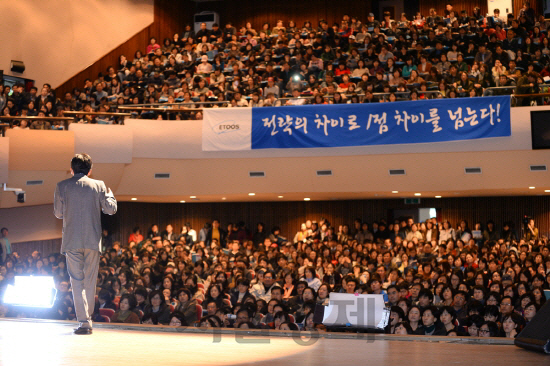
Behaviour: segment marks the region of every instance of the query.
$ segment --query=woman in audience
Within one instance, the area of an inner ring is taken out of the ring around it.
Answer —
[[[168,325],[172,327],[183,327],[188,326],[188,324],[185,317],[182,313],[175,311],[171,316],[170,321]]]
[[[211,284],[206,293],[206,295],[204,301],[206,303],[213,301],[215,302],[218,308],[220,308],[224,306],[224,302],[223,301],[225,297],[222,289],[220,285],[216,283],[212,283],[214,284]]]
[[[409,324],[414,335],[415,334],[424,334],[423,326],[421,320],[421,310],[418,306],[414,305],[412,306],[411,306],[409,310],[408,315]]]
[[[456,311],[450,306],[444,306],[440,311],[439,319],[445,330],[446,334],[449,334],[449,332],[454,332],[458,334],[458,328],[456,324]]]
[[[163,293],[159,290],[154,290],[149,295],[149,305],[145,306],[144,317],[151,315],[155,316],[159,324],[167,325],[170,321],[170,309],[165,302]]]
[[[435,306],[430,306],[424,309],[423,309],[421,318],[423,327],[422,328],[422,333],[420,334],[427,335],[446,335],[447,333],[446,328],[438,320],[439,316],[439,312]]]
[[[315,270],[313,267],[306,267],[304,271],[304,277],[300,279],[300,281],[304,281],[308,283],[308,286],[312,288],[313,290],[317,291],[321,285],[321,281],[317,278]]]
[[[520,332],[522,328],[525,323],[524,319],[518,314],[513,312],[503,317],[502,322],[502,330],[501,335],[507,338],[515,338]]]
[[[137,303],[136,297],[132,294],[125,294],[121,296],[119,306],[119,310],[115,312],[111,318],[111,322],[116,323],[130,323],[139,324],[140,322],[139,317],[134,310],[136,309]]]

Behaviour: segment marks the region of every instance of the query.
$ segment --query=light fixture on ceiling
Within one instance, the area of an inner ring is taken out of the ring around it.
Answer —
[[[248,193],[249,196],[255,196],[255,193]]]
[[[310,201],[311,199],[306,197],[305,199],[304,197],[304,201]]]
[[[529,189],[532,190],[536,188],[537,187],[531,186],[530,185]]]
[[[226,200],[226,197],[222,197],[222,200]]]
[[[421,193],[416,193],[413,195],[417,196],[421,196]]]
[[[185,203],[186,201],[185,200],[181,200],[180,203]]]
[[[137,198],[131,198],[132,201],[137,201]]]
[[[545,190],[546,193],[550,193],[550,190]]]
[[[191,199],[195,199],[197,197],[195,196],[190,196]]]
[[[279,198],[283,198],[283,196],[281,195],[279,196],[277,197]]]
[[[442,196],[438,195],[436,196],[434,197],[436,198],[442,198]]]
[[[399,193],[399,191],[392,191],[393,194],[395,194]]]

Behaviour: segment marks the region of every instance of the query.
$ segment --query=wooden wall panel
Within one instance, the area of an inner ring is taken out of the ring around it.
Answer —
[[[219,219],[224,227],[230,222],[244,221],[249,229],[255,230],[256,223],[263,221],[269,230],[275,225],[280,226],[283,234],[292,237],[306,219],[319,221],[321,217],[325,217],[335,226],[346,224],[352,225],[355,217],[371,222],[382,219],[391,220],[392,209],[429,208],[441,208],[443,220],[449,220],[455,227],[463,219],[468,221],[472,227],[476,221],[484,223],[491,218],[500,230],[503,222],[514,221],[516,229],[520,230],[523,214],[531,215],[542,233],[547,235],[550,230],[550,197],[478,197],[471,198],[422,199],[421,205],[405,205],[402,199],[347,201],[231,203],[201,203],[167,204],[120,202],[118,213],[114,216],[105,218],[115,240],[126,240],[131,232],[133,227],[137,225],[146,233],[152,223],[158,223],[162,229],[168,224],[174,225],[175,231],[179,231],[183,223],[190,222],[195,230],[199,231],[203,224],[215,218]]]
[[[462,10],[466,10],[470,16],[473,12],[475,7],[479,7],[481,10],[481,14],[487,14],[487,1],[483,0],[460,0],[458,1],[452,1],[453,7],[458,16]],[[445,7],[448,2],[447,1],[429,0],[420,0],[419,5],[421,14],[426,17],[429,15],[429,9],[432,8],[436,9],[437,14],[441,16],[445,14]]]
[[[59,253],[61,248],[61,239],[51,239],[53,240],[32,241],[28,242],[12,243],[12,251],[17,252],[22,259],[28,256],[31,256],[34,251],[40,252],[43,257],[53,253]]]
[[[543,14],[543,5],[541,0],[530,0],[529,3],[530,3],[530,7],[534,9],[536,16],[538,15],[536,14]],[[523,4],[525,0],[512,0],[514,14],[516,17],[519,15],[519,11],[523,8]],[[502,11],[501,9],[501,13],[502,15]]]
[[[299,27],[307,20],[311,21],[315,27],[320,19],[328,20],[330,25],[334,22],[340,22],[344,13],[352,16],[356,16],[361,20],[366,20],[367,15],[372,9],[371,2],[359,0],[349,0],[341,3],[325,0],[288,0],[270,1],[240,0],[237,7],[234,2],[227,2],[229,1],[199,3],[197,8],[201,11],[207,10],[219,12],[222,26],[230,20],[235,27],[239,28],[250,21],[255,29],[260,30],[264,22],[269,22],[272,28],[275,26],[278,19],[284,20],[286,26],[289,20],[294,20]]]

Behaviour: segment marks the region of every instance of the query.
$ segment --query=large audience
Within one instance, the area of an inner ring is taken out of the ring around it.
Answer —
[[[277,225],[269,230],[260,222],[251,231],[244,222],[222,226],[218,220],[212,220],[196,231],[186,222],[178,232],[169,224],[163,230],[155,224],[143,231],[137,226],[124,242],[114,241],[108,231],[103,231],[102,252],[97,287],[97,300],[93,321],[106,322],[154,324],[178,327],[183,326],[324,331],[343,331],[314,322],[315,307],[328,304],[330,293],[365,294],[383,295],[391,316],[385,333],[448,336],[515,337],[545,304],[550,282],[550,247],[547,236],[540,234],[533,219],[527,218],[519,233],[509,221],[499,227],[491,220],[470,227],[465,220],[454,226],[448,221],[439,222],[433,218],[420,223],[408,217],[392,221],[367,222],[357,218],[352,224],[333,224],[322,218],[318,221],[306,220],[296,234],[285,237]],[[57,293],[53,309],[36,310],[0,305],[0,317],[39,317],[63,320],[75,318],[69,279],[64,256],[55,253],[43,256],[37,252],[23,259],[10,248],[8,228],[2,228],[0,289],[4,289],[18,275],[54,275]],[[348,331],[360,330],[351,326]]]
[[[196,34],[188,24],[183,31],[161,41],[153,38],[133,55],[120,55],[118,63],[109,67],[94,80],[87,79],[82,86],[58,96],[48,83],[25,92],[23,85],[0,86],[0,116],[62,116],[64,111],[103,112],[118,112],[117,107],[140,104],[152,105],[165,104],[162,111],[136,111],[138,118],[160,119],[202,119],[202,112],[182,108],[245,107],[314,104],[364,103],[513,94],[538,94],[546,91],[545,80],[550,80],[548,23],[542,15],[538,19],[527,1],[524,6],[515,16],[496,9],[487,17],[477,8],[470,14],[447,3],[444,15],[433,10],[410,19],[404,14],[393,20],[388,12],[378,21],[371,12],[365,19],[344,15],[342,21],[332,24],[322,19],[316,25],[309,21],[300,25],[291,20],[280,20],[274,25],[264,24],[255,30],[250,22],[236,27],[230,22],[221,27],[216,23],[209,30],[204,22]],[[47,129],[64,127],[57,121],[34,121],[30,124],[23,120],[14,124],[18,128]],[[89,115],[83,114],[76,119],[82,123],[121,123],[121,117]],[[544,96],[534,97],[519,97],[514,101],[518,105],[544,104]]]

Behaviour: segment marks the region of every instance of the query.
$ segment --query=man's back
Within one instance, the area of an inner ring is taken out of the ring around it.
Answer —
[[[83,174],[75,174],[72,178],[62,181],[57,184],[54,200],[54,213],[57,218],[63,219],[63,235],[61,252],[65,253],[70,250],[75,249],[87,249],[100,250],[101,246],[101,211],[111,215],[117,212],[117,204],[115,199],[111,192],[107,190],[103,181],[95,180]]]

